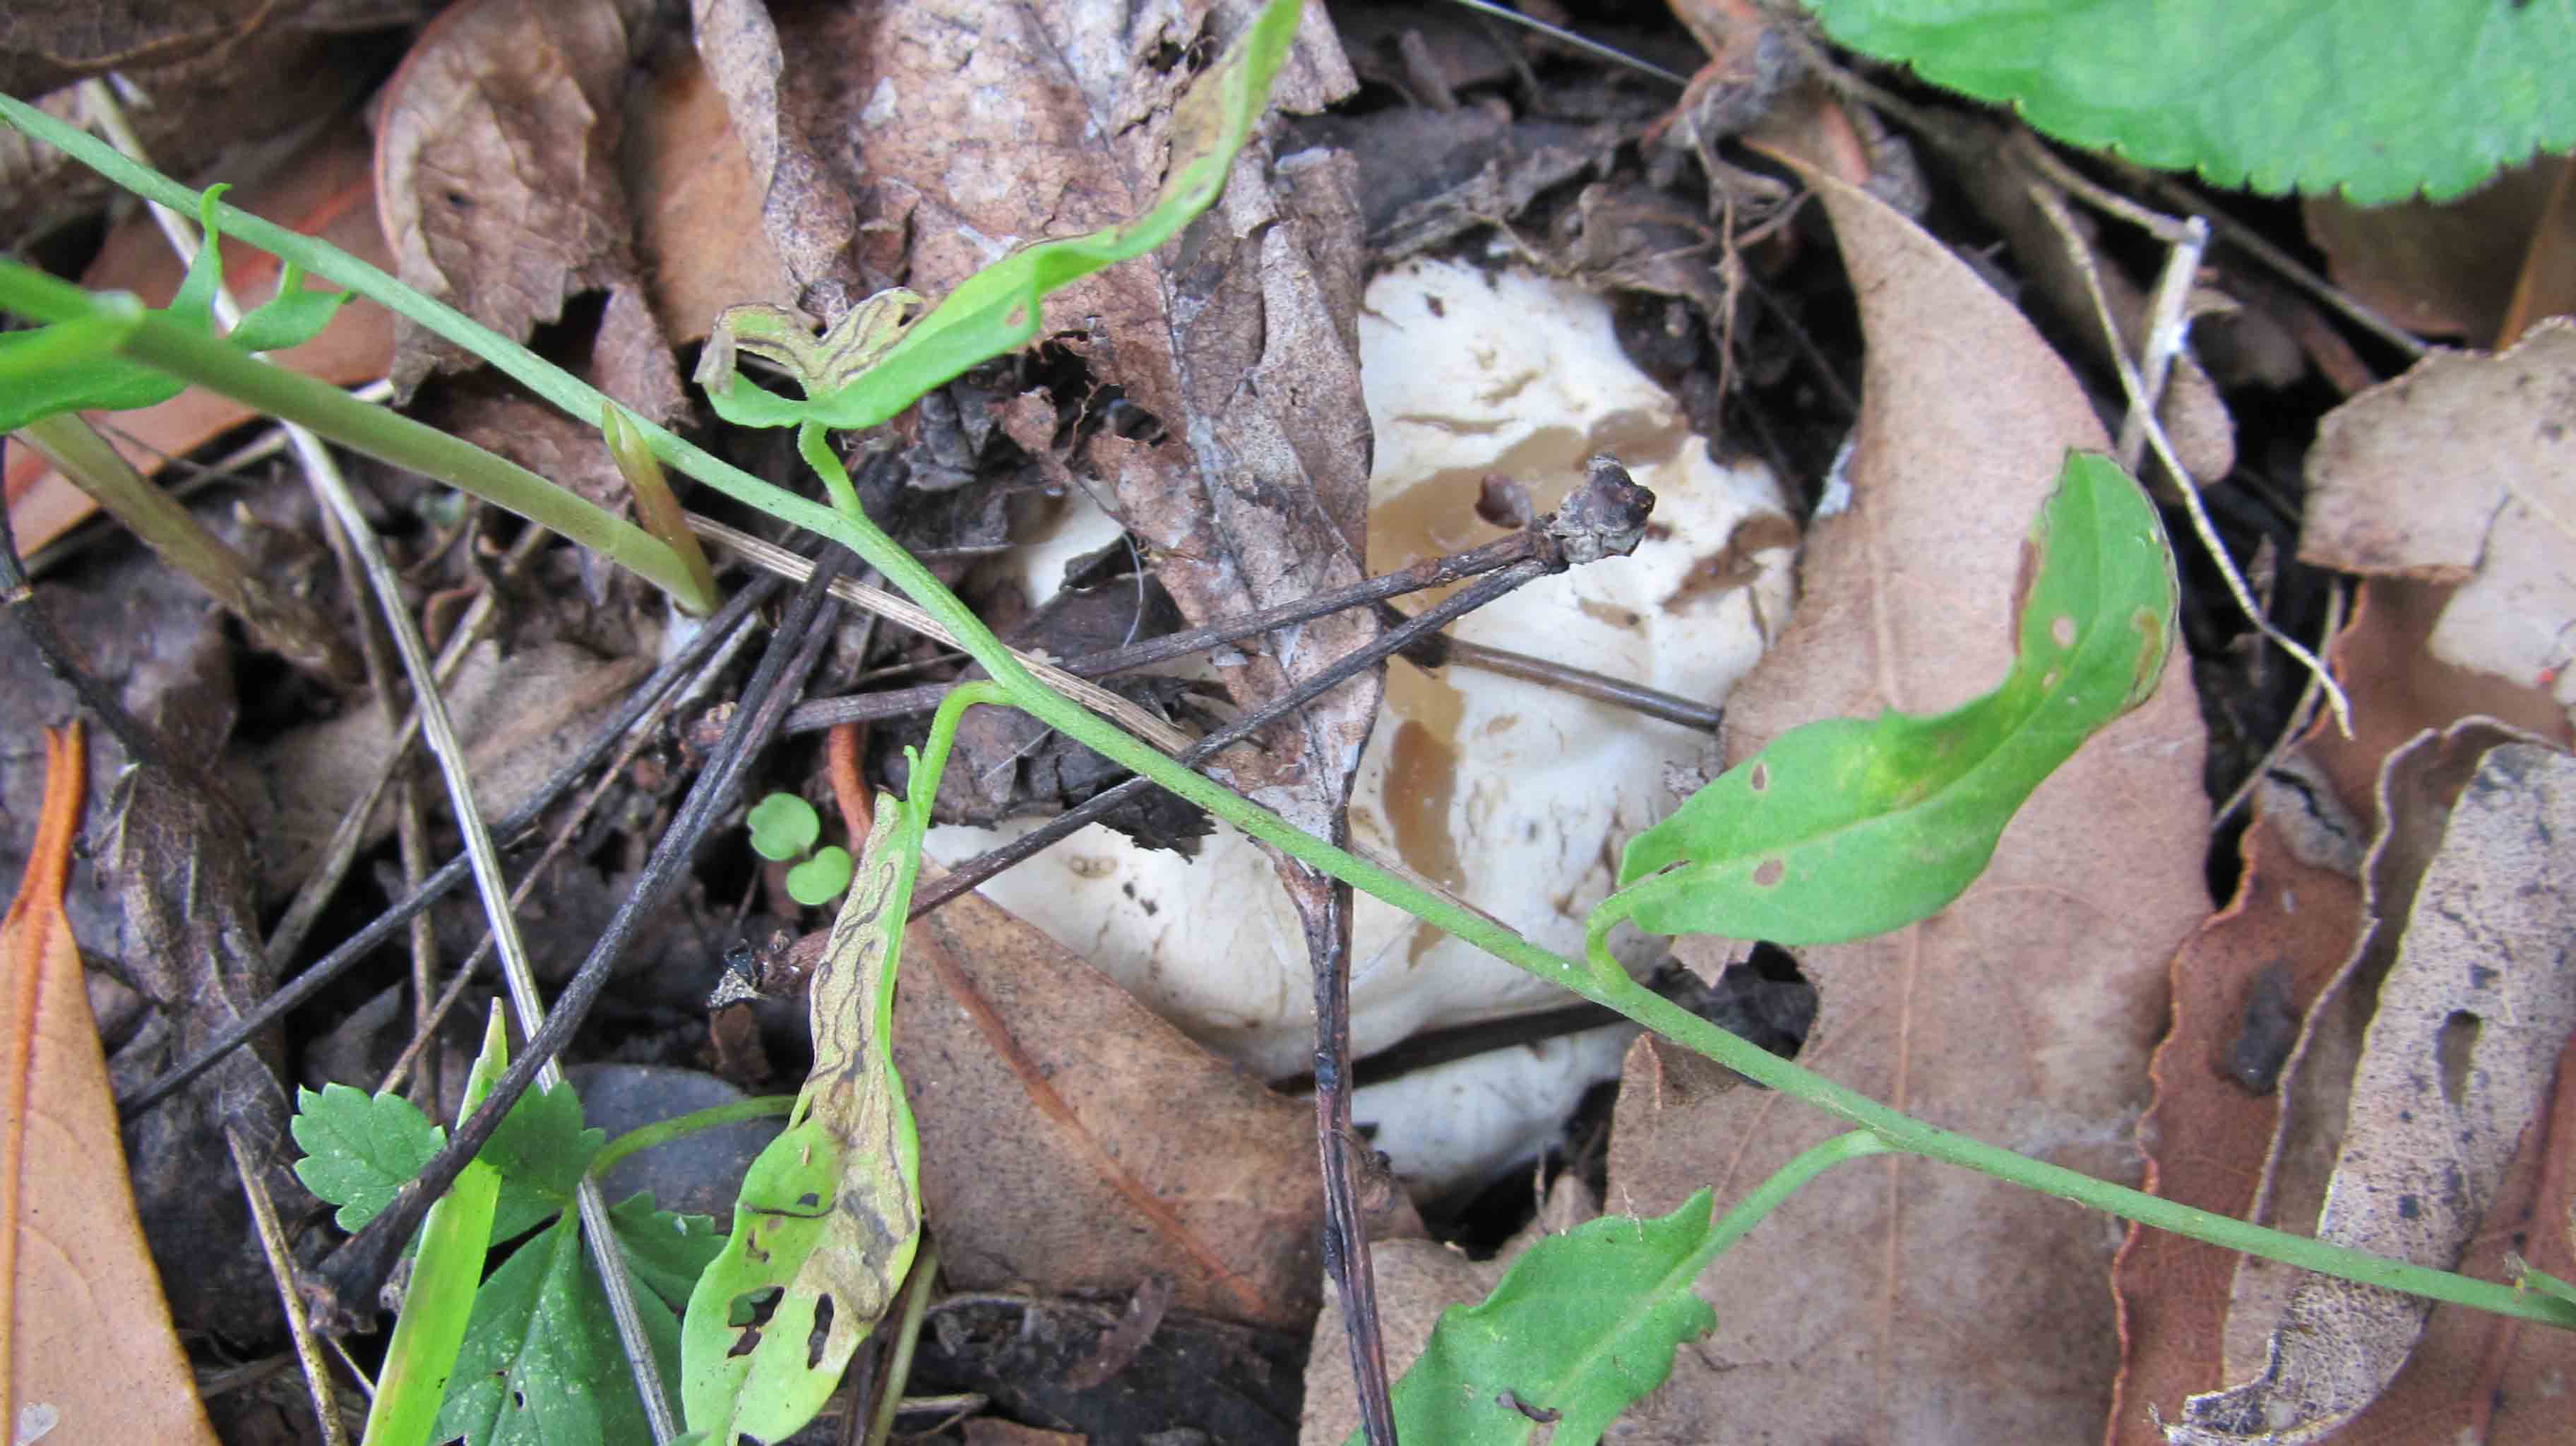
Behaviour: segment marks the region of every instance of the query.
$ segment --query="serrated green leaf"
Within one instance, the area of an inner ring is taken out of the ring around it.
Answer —
[[[720,315],[696,374],[719,415],[735,425],[777,427],[813,422],[849,431],[882,424],[934,387],[1034,339],[1043,321],[1043,298],[1073,281],[1161,246],[1212,203],[1259,116],[1297,26],[1302,0],[1271,0],[1249,28],[1172,108],[1170,169],[1154,205],[1130,222],[1081,235],[1035,243],[972,275],[923,318],[902,327],[899,312],[917,298],[908,293],[871,298],[890,305],[847,333],[838,326],[818,344],[800,334],[791,345],[775,308]],[[770,345],[760,353],[789,368],[807,397],[796,401],[741,381],[731,358],[736,340],[748,340],[754,327]]]
[[[2576,142],[2576,10],[2552,0],[2083,0],[1805,0],[1834,40],[1873,56],[1905,62],[1936,83],[2017,108],[2035,128],[2081,146],[2112,149],[2151,166],[2194,169],[2219,184],[2268,192],[2341,190],[2364,205],[2405,199],[2420,187],[2437,200],[2472,189],[2500,168]]]
[[[812,805],[796,795],[773,791],[747,812],[746,821],[753,849],[767,860],[784,861],[799,858],[819,839],[821,826],[819,816]]]
[[[1589,1446],[1616,1416],[1668,1378],[1675,1348],[1716,1328],[1716,1312],[1691,1289],[1713,1230],[1710,1190],[1701,1190],[1670,1215],[1656,1219],[1605,1217],[1539,1241],[1518,1258],[1483,1303],[1445,1310],[1423,1354],[1395,1386],[1392,1397],[1399,1439],[1455,1446],[1514,1446],[1531,1440],[1544,1417],[1552,1422],[1551,1446]]]
[[[1838,943],[1903,927],[1947,906],[1982,871],[2005,825],[2033,789],[2093,734],[2152,694],[2170,647],[2177,587],[2160,520],[2138,486],[2107,457],[2071,452],[2032,532],[2014,667],[1996,691],[1943,715],[1828,720],[1795,728],[1694,794],[1675,814],[1630,841],[1621,863],[1622,890],[1597,908],[1588,929],[1596,946],[1620,918],[1658,934],[1705,933],[1788,944]]]
[[[501,1170],[503,1184],[493,1238],[503,1243],[543,1222],[572,1204],[583,1171],[605,1142],[605,1130],[583,1128],[582,1104],[568,1082],[549,1090],[532,1088],[522,1095],[478,1156]]]
[[[461,1439],[469,1446],[558,1446],[638,1442],[652,1439],[594,1267],[581,1240],[577,1216],[570,1213],[515,1252],[483,1283],[433,1439]],[[677,1361],[677,1322],[656,1294],[646,1293],[636,1302],[656,1355],[668,1372]]]
[[[416,1176],[444,1141],[444,1132],[407,1100],[395,1095],[374,1096],[344,1084],[329,1084],[320,1092],[298,1088],[298,1109],[290,1125],[291,1135],[306,1154],[293,1166],[298,1177],[317,1197],[340,1207],[334,1219],[344,1231],[357,1231],[380,1212],[402,1186]]]
[[[853,873],[853,861],[845,848],[835,845],[825,847],[787,872],[784,882],[787,892],[799,903],[811,907],[827,903],[847,889]]]

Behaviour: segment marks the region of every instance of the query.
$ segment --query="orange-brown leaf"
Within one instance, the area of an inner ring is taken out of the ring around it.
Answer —
[[[46,1419],[64,1441],[209,1443],[216,1439],[195,1391],[134,1209],[102,1052],[62,899],[83,804],[85,756],[77,726],[47,733],[48,785],[28,872],[0,930],[0,1001],[6,1076],[0,1083],[0,1299],[0,1338],[8,1343],[7,1377],[0,1387],[0,1420],[24,1428]]]

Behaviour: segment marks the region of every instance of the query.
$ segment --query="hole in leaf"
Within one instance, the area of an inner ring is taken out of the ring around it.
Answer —
[[[1778,858],[1767,858],[1757,865],[1750,879],[1757,887],[1768,888],[1777,886],[1785,876],[1785,862]]]
[[[808,1372],[819,1370],[823,1361],[835,1313],[833,1296],[827,1293],[818,1298],[807,1345],[808,1354],[807,1367]]]
[[[2071,647],[2077,639],[2077,625],[2072,616],[2060,614],[2050,625],[2050,636],[2059,647]]]
[[[2446,1102],[2455,1108],[2460,1105],[2464,1096],[2474,1050],[2482,1028],[2482,1020],[2475,1014],[2463,1011],[2452,1011],[2443,1022],[2436,1043],[2442,1090]]]
[[[784,1295],[783,1287],[771,1285],[737,1295],[728,1306],[727,1326],[740,1332],[727,1354],[729,1359],[748,1355],[757,1348],[770,1320]]]
[[[1767,792],[1770,782],[1770,775],[1766,762],[1756,761],[1748,774],[1747,781],[1749,789],[1755,793]]]

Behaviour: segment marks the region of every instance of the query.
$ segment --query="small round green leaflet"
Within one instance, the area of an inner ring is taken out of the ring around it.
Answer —
[[[1706,933],[1787,944],[1836,943],[1882,933],[1924,919],[1956,898],[1981,873],[2004,828],[2029,794],[2093,734],[2152,694],[2171,644],[2177,585],[2160,521],[2144,494],[2113,461],[2097,455],[2070,452],[2027,545],[2016,662],[1998,689],[1945,715],[1831,719],[1794,729],[1696,793],[1675,814],[1630,841],[1622,859],[1621,890],[1596,909],[1587,927],[1595,967],[1604,967],[1607,933],[1622,918],[1656,934]]]
[[[785,886],[790,896],[803,906],[816,907],[829,902],[847,888],[853,875],[853,861],[845,848],[834,845],[822,848],[787,872]]]
[[[746,820],[754,850],[764,858],[774,861],[794,860],[804,855],[819,839],[821,828],[817,810],[802,798],[783,792],[772,792],[747,812]]]
[[[2576,13],[2564,4],[2505,0],[1805,0],[1834,40],[1866,54],[1909,64],[1930,81],[2017,109],[2034,127],[2065,142],[2117,152],[2151,166],[2192,169],[2218,184],[2270,192],[2339,190],[2362,205],[2403,200],[2420,188],[2436,200],[2466,192],[2500,169],[2576,141]]]

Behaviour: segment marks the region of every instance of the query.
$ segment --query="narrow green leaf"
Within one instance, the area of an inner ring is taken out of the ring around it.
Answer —
[[[2094,733],[2153,693],[2171,642],[2177,587],[2160,520],[2136,483],[2106,457],[2071,452],[2028,544],[2016,663],[1997,690],[1945,715],[1826,720],[1794,729],[1696,793],[1674,815],[1629,842],[1620,867],[1623,889],[1597,908],[1588,927],[1597,954],[1610,926],[1623,918],[1657,934],[1708,933],[1788,944],[1834,943],[1880,933],[1923,919],[1954,900],[1984,868],[2004,827],[2031,791]]]
[[[1670,1215],[1656,1219],[1606,1217],[1540,1241],[1517,1259],[1484,1302],[1444,1311],[1423,1354],[1393,1389],[1398,1437],[1448,1446],[1512,1446],[1532,1440],[1543,1421],[1552,1423],[1550,1446],[1589,1446],[1617,1415],[1668,1378],[1675,1348],[1716,1328],[1716,1314],[1692,1289],[1713,1232],[1711,1192],[1703,1188]]]
[[[321,1199],[340,1207],[334,1219],[343,1230],[355,1232],[380,1212],[402,1186],[414,1177],[444,1142],[444,1132],[407,1100],[395,1095],[373,1096],[344,1084],[328,1084],[320,1093],[301,1088],[290,1132],[305,1154],[293,1166],[299,1179]]]
[[[849,431],[877,425],[973,366],[1026,344],[1042,326],[1044,296],[1109,265],[1144,254],[1164,244],[1216,199],[1234,159],[1255,126],[1298,23],[1302,0],[1271,0],[1249,28],[1173,107],[1170,169],[1153,207],[1124,225],[1029,245],[967,279],[929,314],[903,328],[900,311],[920,299],[907,292],[880,294],[881,307],[857,309],[818,345],[777,308],[730,310],[719,319],[697,374],[720,417],[741,426],[781,427],[811,421]],[[789,368],[808,398],[797,402],[740,381],[732,363],[732,347],[749,343],[754,328],[767,345],[751,348]]]
[[[459,1175],[447,1194],[432,1206],[421,1228],[421,1244],[369,1412],[362,1446],[424,1446],[447,1393],[489,1249],[500,1186],[499,1173],[479,1154]],[[484,1100],[508,1064],[507,1035],[497,1002],[489,1014],[484,1042],[466,1083],[460,1112],[469,1114]]]
[[[816,809],[802,798],[785,792],[772,792],[746,813],[752,848],[767,860],[784,861],[798,858],[811,848],[820,836],[821,823]]]
[[[1911,64],[1929,80],[2016,109],[2036,128],[2077,145],[2111,149],[2152,166],[2196,169],[2216,183],[2268,192],[2342,190],[2364,205],[2400,200],[2421,188],[2438,200],[2472,189],[2500,168],[2576,141],[2576,13],[2565,4],[2499,0],[1873,0],[1805,0],[1834,40],[1870,55]]]

